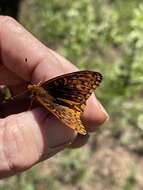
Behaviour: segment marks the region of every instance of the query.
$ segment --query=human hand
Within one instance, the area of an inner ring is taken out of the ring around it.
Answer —
[[[69,142],[73,142],[71,147],[79,147],[86,143],[90,135],[81,136],[83,135],[78,135],[71,129],[67,127],[52,115],[41,108],[35,108],[29,111],[22,111],[16,114],[10,114],[9,116],[0,119],[0,178],[1,178],[13,175],[20,171],[23,171],[37,163],[48,158],[49,158],[69,145]],[[37,84],[40,81],[46,81],[56,76],[75,71],[78,69],[64,58],[52,50],[45,46],[34,37],[12,18],[3,16],[0,16],[0,42],[1,46],[0,65],[0,85],[8,85],[14,94],[17,94],[23,91],[27,81],[30,81]],[[107,113],[97,99],[93,95],[88,99],[86,108],[83,117],[84,123],[88,124],[87,131],[95,131],[97,126],[103,123],[108,117]],[[28,61],[24,61],[26,57]],[[9,109],[7,105],[7,113]],[[15,110],[15,107],[10,108]]]

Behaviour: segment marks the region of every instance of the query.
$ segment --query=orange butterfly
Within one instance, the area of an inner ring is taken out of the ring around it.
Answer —
[[[60,120],[69,127],[73,129],[77,132],[84,135],[87,133],[84,126],[83,125],[80,118],[82,113],[83,113],[86,103],[86,101],[100,83],[102,79],[102,75],[100,73],[91,71],[77,71],[79,72],[75,72],[59,76],[50,80],[49,80],[41,85],[39,84],[28,85],[28,89],[33,96],[35,97],[38,102],[42,105],[49,111],[52,113]]]

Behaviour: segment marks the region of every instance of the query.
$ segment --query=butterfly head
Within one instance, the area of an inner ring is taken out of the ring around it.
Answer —
[[[34,85],[29,84],[27,88],[28,88],[29,91],[33,93],[37,92],[37,85],[33,84]]]
[[[44,90],[45,89],[41,87],[40,84],[29,84],[27,88],[31,95],[34,96],[39,96],[46,97],[47,96],[47,92]]]
[[[37,84],[29,84],[27,88],[29,92],[33,95],[38,95],[41,90],[41,87]]]

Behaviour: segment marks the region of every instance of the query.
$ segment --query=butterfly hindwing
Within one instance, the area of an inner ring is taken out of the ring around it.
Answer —
[[[49,111],[53,113],[56,117],[64,123],[64,124],[73,129],[77,132],[84,135],[86,134],[86,131],[83,125],[82,124],[80,117],[81,113],[75,110],[68,108],[70,107],[63,106],[59,104],[54,103],[54,101],[50,102],[50,101],[44,98],[38,97],[37,96],[38,101]]]

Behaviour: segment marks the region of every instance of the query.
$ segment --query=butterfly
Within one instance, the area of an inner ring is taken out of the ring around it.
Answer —
[[[102,75],[98,72],[91,71],[85,70],[86,71],[82,71],[74,72],[62,75],[49,80],[42,84],[29,84],[28,86],[28,90],[35,98],[38,102],[54,115],[67,126],[73,129],[78,133],[85,135],[87,132],[81,121],[81,115],[84,111],[84,109],[86,105],[86,101],[90,96],[102,80]]]

